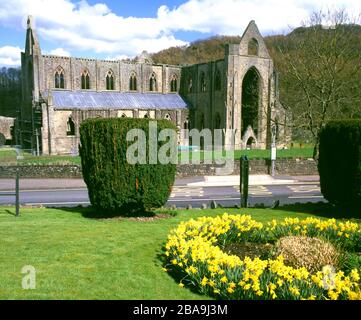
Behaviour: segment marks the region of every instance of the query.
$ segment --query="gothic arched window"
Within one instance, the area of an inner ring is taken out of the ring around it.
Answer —
[[[75,136],[75,124],[72,118],[70,117],[69,116],[67,123],[67,136]]]
[[[112,70],[109,70],[106,77],[106,90],[114,90],[114,74]]]
[[[201,113],[199,119],[199,129],[202,130],[205,128],[205,118],[203,113]]]
[[[137,91],[137,77],[135,73],[136,72],[132,72],[130,76],[129,85],[129,90],[132,91]]]
[[[279,141],[280,137],[280,128],[278,116],[275,120],[275,140],[278,141]]]
[[[206,82],[205,73],[203,72],[201,72],[200,77],[200,91],[202,92],[206,92]]]
[[[219,113],[217,112],[214,119],[214,129],[221,129],[221,117]]]
[[[220,69],[217,69],[215,75],[215,89],[216,91],[220,91],[222,86],[221,74],[219,70]]]
[[[193,91],[193,82],[192,78],[189,78],[188,83],[188,93],[192,93]]]
[[[253,38],[249,41],[248,48],[248,55],[254,56],[258,56],[259,50],[259,45],[257,40]]]
[[[60,89],[64,89],[65,87],[64,75],[64,71],[63,68],[59,67],[56,69],[55,76],[55,88]]]
[[[170,85],[171,89],[171,93],[172,91],[173,93],[178,91],[178,85],[177,76],[175,75],[173,75],[172,78]]]
[[[84,70],[81,76],[81,89],[85,90],[89,90],[90,88],[90,76],[88,70]]]
[[[156,91],[157,91],[157,82],[155,74],[153,73],[150,78],[149,85],[149,91],[153,92]]]

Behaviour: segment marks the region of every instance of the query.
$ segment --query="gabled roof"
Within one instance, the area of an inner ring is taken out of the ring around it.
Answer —
[[[258,37],[263,38],[261,34],[255,21],[253,20],[251,21],[250,21],[243,34],[241,38],[244,38],[248,35],[246,34],[252,33],[253,38],[254,37]]]
[[[179,94],[139,93],[105,92],[81,91],[53,90],[55,91],[51,91],[52,102],[54,109],[61,109],[65,110],[72,109],[80,110],[99,109],[180,109],[187,109],[187,104],[186,103]],[[49,94],[48,91],[43,93],[43,97],[47,99]]]
[[[255,39],[258,43],[259,48],[259,52],[258,56],[262,58],[271,59],[267,47],[263,38],[254,20],[252,20],[248,25],[242,36],[240,44],[241,55],[248,55],[248,46],[249,42],[251,39]]]

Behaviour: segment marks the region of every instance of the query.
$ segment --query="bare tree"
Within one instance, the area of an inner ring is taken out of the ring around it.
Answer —
[[[278,50],[281,54],[278,63],[278,69],[282,70],[282,88],[288,92],[280,92],[283,105],[292,112],[293,117],[292,122],[293,128],[307,130],[312,136],[315,142],[314,153],[314,159],[318,157],[319,132],[329,119],[361,117],[361,40],[360,35],[361,27],[355,23],[359,19],[351,19],[344,10],[313,13],[309,19],[302,27],[295,30],[283,41],[278,44]]]

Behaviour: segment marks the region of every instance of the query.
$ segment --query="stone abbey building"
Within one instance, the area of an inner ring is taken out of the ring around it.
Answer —
[[[235,148],[242,149],[249,147],[265,148],[270,145],[272,131],[276,135],[278,147],[288,143],[289,134],[284,128],[286,113],[278,100],[277,78],[273,63],[262,37],[255,23],[251,22],[244,33],[240,45],[227,45],[224,59],[207,63],[188,66],[175,66],[155,64],[146,52],[139,56],[136,63],[43,55],[40,46],[31,16],[28,19],[25,52],[21,55],[23,87],[23,99],[18,122],[19,129],[17,138],[23,148],[32,149],[40,154],[65,154],[76,153],[80,142],[79,131],[80,124],[86,119],[97,117],[127,117],[161,119],[167,119],[175,123],[179,129],[236,129]],[[180,133],[179,145],[187,145],[189,142],[185,133]]]

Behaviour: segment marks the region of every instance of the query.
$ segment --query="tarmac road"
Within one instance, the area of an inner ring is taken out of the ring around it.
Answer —
[[[26,180],[21,182],[20,201],[21,205],[41,206],[52,207],[71,207],[81,205],[86,206],[90,205],[87,190],[85,185],[82,181],[66,180],[62,181],[56,180]],[[175,206],[179,208],[186,208],[189,204],[194,208],[199,208],[205,204],[209,207],[211,202],[215,201],[224,207],[233,207],[240,204],[240,199],[239,186],[228,183],[224,183],[218,186],[214,182],[210,183],[204,181],[203,177],[177,180],[176,184],[168,201],[167,206]],[[270,207],[276,200],[280,200],[280,205],[289,204],[325,201],[320,191],[319,182],[315,179],[304,179],[307,181],[295,181],[287,180],[273,182],[270,184],[261,182],[249,186],[249,205],[263,204]],[[6,180],[0,179],[0,205],[15,205],[15,197],[12,195],[5,195],[10,192],[14,192],[13,187],[14,182],[11,180]]]

